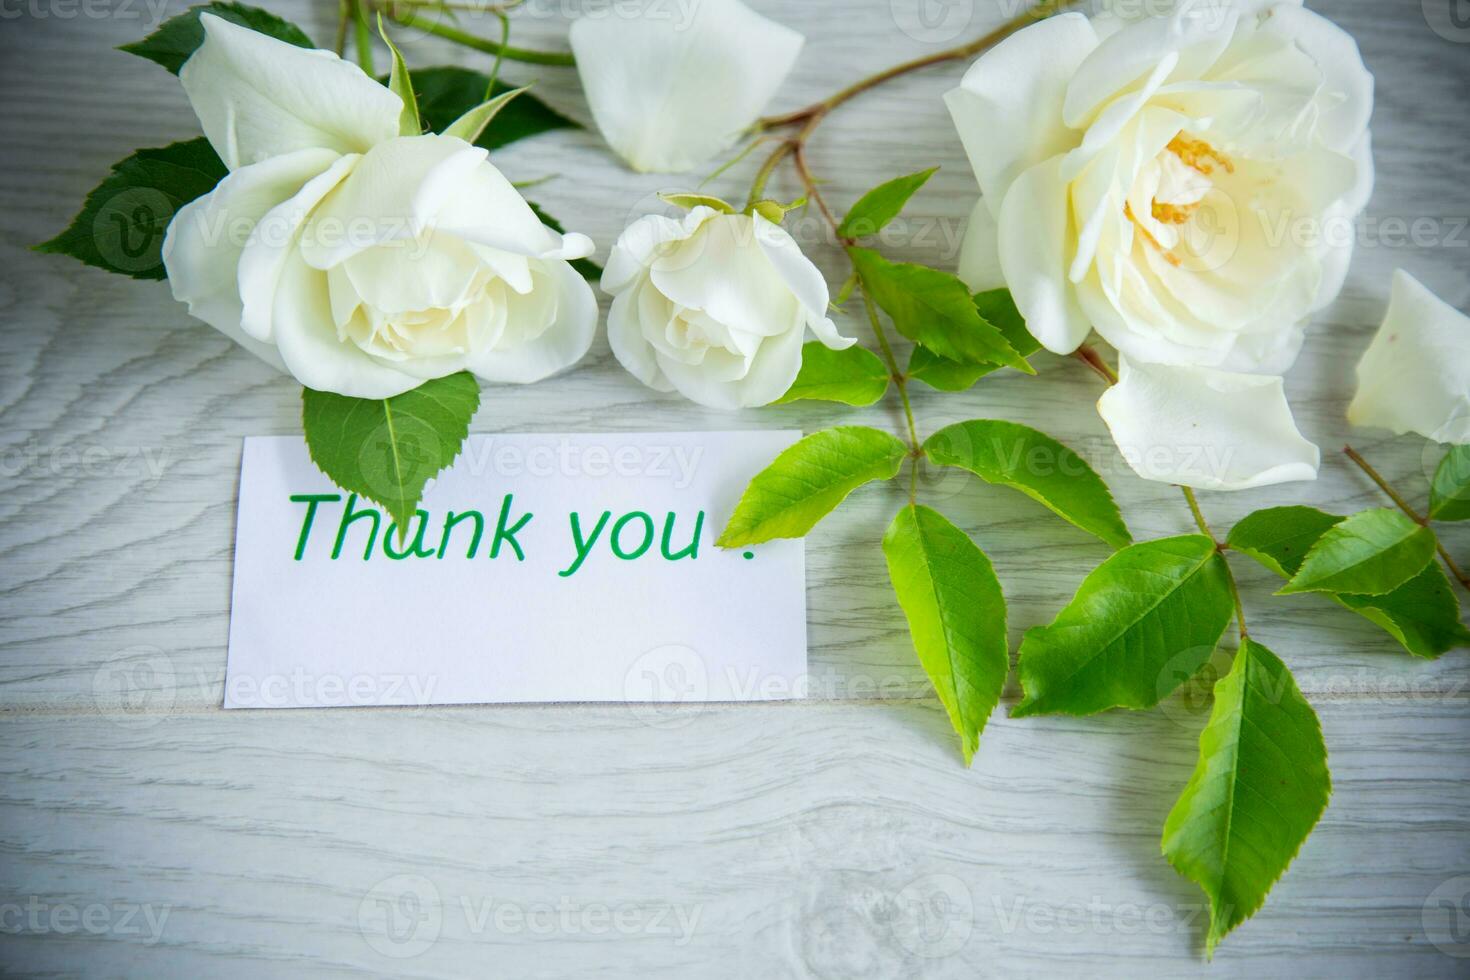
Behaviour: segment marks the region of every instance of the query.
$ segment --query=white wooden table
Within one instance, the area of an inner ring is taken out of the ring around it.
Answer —
[[[914,657],[876,545],[899,497],[866,490],[808,541],[812,702],[649,711],[623,705],[225,713],[221,710],[240,437],[300,432],[297,388],[186,315],[161,284],[137,283],[26,250],[61,227],[115,159],[198,132],[174,78],[113,48],[152,26],[147,4],[7,3],[0,31],[0,216],[0,878],[0,974],[170,976],[236,975],[973,977],[978,975],[1465,976],[1470,938],[1438,903],[1470,893],[1470,671],[1465,650],[1418,662],[1353,615],[1313,596],[1273,599],[1271,575],[1237,559],[1254,631],[1289,663],[1324,721],[1336,789],[1323,821],[1262,911],[1203,963],[1200,893],[1158,856],[1161,821],[1191,769],[1204,706],[1175,699],[1151,714],[1009,721],[1007,695],[968,771]],[[1465,127],[1470,31],[1453,29],[1447,0],[1322,0],[1321,6],[1357,37],[1379,84],[1374,126],[1378,181],[1346,290],[1320,317],[1287,387],[1304,432],[1325,448],[1318,482],[1202,499],[1218,528],[1259,506],[1301,501],[1338,511],[1385,503],[1341,454],[1353,366],[1383,311],[1393,267],[1404,266],[1461,309],[1470,303],[1470,131]],[[877,180],[937,163],[944,167],[912,205],[915,231],[889,253],[949,265],[976,188],[938,96],[963,72],[953,64],[899,80],[845,108],[822,126],[811,159],[839,207]],[[854,412],[813,403],[728,416],[645,390],[625,374],[600,340],[578,371],[541,386],[486,390],[476,432],[818,427],[846,419],[897,428],[891,404]],[[774,108],[796,107],[870,70],[972,37],[1002,16],[995,0],[917,6],[927,0],[756,4],[810,38]],[[923,429],[985,414],[1027,421],[1080,448],[1105,471],[1139,537],[1186,531],[1191,522],[1176,492],[1126,472],[1092,409],[1097,383],[1073,360],[1045,357],[1039,380],[1004,372],[960,396],[915,389]],[[924,491],[992,554],[1011,601],[1012,638],[1053,615],[1105,550],[1021,498],[950,477]],[[555,174],[534,196],[602,247],[671,180],[627,172],[590,132],[566,131],[518,144],[498,157],[515,180]],[[1357,432],[1351,440],[1416,499],[1433,458],[1420,440]],[[507,72],[580,120],[587,110],[570,70],[507,64]],[[571,5],[534,0],[517,17],[519,41],[562,46]],[[270,5],[329,41],[336,4],[293,0]],[[418,39],[406,45],[413,64],[488,60]],[[840,260],[830,248],[807,246],[836,281]],[[738,196],[750,167],[713,186]],[[1464,527],[1447,542],[1469,558]]]

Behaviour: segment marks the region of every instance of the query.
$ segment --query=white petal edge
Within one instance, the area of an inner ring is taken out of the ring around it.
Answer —
[[[1100,397],[1097,408],[1129,466],[1143,479],[1209,490],[1240,490],[1315,478],[1320,460],[1320,450],[1302,436],[1294,421],[1279,377],[1232,373],[1212,369],[1139,363],[1120,356],[1120,380]]]
[[[208,12],[199,16],[206,38],[181,68],[178,76],[210,143],[230,170],[302,149],[321,148],[341,154],[364,152],[378,143],[398,135],[402,101],[386,87],[371,79],[357,66],[328,51],[302,48],[226,21]]]
[[[1346,413],[1351,424],[1389,429],[1397,434],[1414,432],[1440,443],[1470,444],[1470,318],[1445,302],[1403,269],[1394,272],[1390,300],[1383,322],[1357,366],[1358,389]]]

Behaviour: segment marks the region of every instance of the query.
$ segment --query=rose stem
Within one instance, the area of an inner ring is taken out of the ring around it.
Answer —
[[[341,58],[345,52],[348,26],[351,15],[351,0],[339,0],[339,11],[337,27],[334,43],[334,51]]]
[[[1044,15],[1037,8],[1028,11],[986,34],[963,45],[898,64],[861,80],[840,90],[827,98],[791,112],[762,118],[756,124],[760,130],[793,125],[824,114],[861,93],[907,73],[975,55]]]
[[[1428,519],[1418,513],[1385,479],[1368,461],[1350,445],[1345,445],[1343,451],[1411,520],[1422,526],[1428,527],[1429,523]],[[1451,575],[1465,588],[1470,592],[1470,576],[1459,567],[1442,544],[1436,540],[1437,552]]]
[[[760,119],[754,126],[754,132],[800,124],[801,128],[795,135],[780,142],[758,171],[751,192],[752,202],[763,192],[767,180],[781,161],[789,155],[811,202],[815,203],[847,255],[856,242],[839,234],[840,224],[823,197],[807,162],[805,148],[811,136],[829,112],[860,94],[910,72],[975,55],[1040,17],[1039,7],[1028,11],[986,34],[963,45],[896,65],[841,89],[829,97],[792,112]],[[857,285],[876,338],[900,399],[908,431],[912,463],[909,490],[910,504],[916,501],[918,461],[923,455],[907,386],[908,377],[899,367],[874,303],[861,277],[857,277]]]
[[[535,64],[559,66],[575,66],[574,56],[569,52],[550,52],[534,50],[498,43],[418,15],[404,5],[391,0],[380,7],[387,16],[400,25],[415,28],[484,53],[495,55],[511,60]]]
[[[375,75],[372,48],[372,33],[367,17],[366,0],[353,0],[352,4],[354,17],[355,35],[355,49],[358,62],[364,72],[370,76]]]

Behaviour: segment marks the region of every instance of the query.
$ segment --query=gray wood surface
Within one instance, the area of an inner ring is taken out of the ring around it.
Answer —
[[[132,282],[26,249],[60,229],[114,160],[198,132],[174,78],[114,49],[152,26],[144,3],[6,5],[0,29],[0,221],[0,911],[0,974],[185,976],[216,975],[972,977],[978,975],[1465,976],[1470,918],[1470,703],[1466,651],[1418,662],[1350,613],[1310,596],[1271,598],[1272,576],[1236,559],[1254,632],[1285,659],[1324,718],[1336,790],[1323,822],[1264,909],[1203,964],[1198,892],[1158,857],[1158,830],[1190,767],[1205,706],[1177,698],[1150,715],[1009,721],[1000,708],[969,771],[917,666],[876,545],[899,497],[886,489],[866,490],[809,538],[811,703],[675,708],[565,706],[224,714],[220,709],[241,436],[300,432],[297,388],[186,315],[161,284]],[[1378,81],[1374,131],[1378,182],[1345,291],[1318,319],[1287,386],[1302,430],[1325,449],[1319,481],[1201,499],[1219,530],[1259,505],[1300,502],[1340,511],[1385,503],[1338,450],[1348,438],[1416,500],[1437,457],[1420,439],[1347,429],[1353,367],[1383,312],[1392,268],[1405,267],[1454,305],[1470,306],[1470,197],[1463,95],[1470,83],[1470,34],[1447,20],[1450,0],[1325,0],[1314,5],[1355,34]],[[952,64],[899,80],[842,109],[823,125],[810,156],[839,208],[878,180],[939,163],[889,254],[950,265],[976,188],[939,98],[964,69]],[[806,404],[728,415],[645,390],[624,373],[601,340],[576,372],[540,386],[486,390],[475,432],[818,427],[842,420],[899,428],[892,404],[854,411]],[[796,107],[878,67],[961,41],[1000,19],[1003,3],[811,0],[754,5],[807,34],[808,46],[772,109]],[[1138,537],[1186,531],[1191,522],[1175,490],[1131,477],[1092,408],[1098,383],[1074,361],[1044,357],[1039,379],[1003,373],[958,396],[914,386],[921,429],[985,414],[1026,421],[1077,447],[1108,476]],[[948,475],[923,490],[991,553],[1011,601],[1012,636],[1051,617],[1106,551],[1025,499]],[[625,224],[680,181],[627,172],[590,132],[559,132],[508,148],[497,161],[516,180],[556,175],[532,196],[605,249]],[[555,48],[583,3],[532,2],[515,16],[520,42]],[[508,64],[505,71],[578,119],[588,117],[572,71]],[[269,5],[329,40],[336,5],[293,0]],[[433,41],[407,40],[411,64],[489,61]],[[809,224],[802,243],[836,282],[842,261]],[[739,197],[751,166],[710,186]],[[1455,528],[1446,543],[1470,559],[1470,528]]]

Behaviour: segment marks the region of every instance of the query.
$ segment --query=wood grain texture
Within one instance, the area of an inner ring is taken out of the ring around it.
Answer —
[[[992,721],[973,772],[965,773],[911,650],[877,543],[900,497],[890,488],[864,490],[809,539],[810,662],[817,705],[707,710],[675,729],[631,723],[623,710],[583,707],[237,715],[220,713],[240,437],[300,432],[298,388],[187,315],[161,284],[131,282],[26,249],[60,229],[115,159],[198,132],[174,77],[112,48],[148,30],[150,7],[117,2],[68,17],[42,2],[1,30],[0,319],[0,767],[0,893],[65,902],[154,902],[174,908],[163,943],[0,931],[0,969],[66,973],[464,973],[518,976],[665,974],[864,976],[1196,972],[1198,929],[1005,931],[991,899],[1065,910],[1080,902],[1178,904],[1198,900],[1157,855],[1157,828],[1188,772],[1198,713],[1058,723]],[[1466,652],[1416,662],[1352,614],[1312,595],[1276,599],[1271,575],[1237,559],[1254,631],[1286,661],[1324,713],[1338,790],[1322,827],[1259,917],[1224,944],[1212,971],[1232,975],[1455,975],[1460,964],[1427,941],[1420,910],[1435,885],[1467,871],[1465,738],[1470,729]],[[1343,296],[1321,313],[1287,385],[1302,431],[1325,449],[1318,482],[1201,498],[1218,530],[1261,505],[1302,502],[1341,512],[1386,503],[1337,450],[1348,438],[1416,501],[1437,456],[1418,439],[1346,428],[1353,367],[1383,312],[1392,268],[1404,266],[1455,306],[1470,305],[1470,143],[1458,94],[1470,83],[1470,48],[1433,33],[1419,0],[1339,0],[1313,4],[1354,34],[1378,80],[1374,133],[1377,185]],[[810,156],[838,208],[886,177],[940,164],[885,249],[891,256],[951,266],[976,187],[938,97],[964,70],[951,64],[897,81],[844,108],[823,125]],[[624,373],[600,339],[578,370],[541,386],[486,389],[474,432],[822,427],[843,420],[900,430],[896,410],[793,405],[730,416],[645,390]],[[357,932],[357,907],[372,884],[393,874],[425,875],[457,910],[457,898],[704,907],[696,940],[471,931],[456,910],[431,949],[405,962],[382,958]],[[1107,476],[1138,538],[1190,529],[1178,492],[1131,476],[1092,409],[1098,383],[1079,364],[1048,356],[1037,379],[1003,371],[961,396],[914,388],[923,431],[981,415],[1026,421],[1070,444]],[[989,551],[1011,602],[1012,635],[1050,619],[1106,549],[1026,499],[957,475],[934,475],[922,492]],[[953,4],[949,38],[914,37],[921,0],[753,3],[810,38],[773,111],[801,105],[868,71],[975,35],[1002,18],[995,0]],[[496,160],[514,180],[556,175],[531,195],[605,251],[623,225],[690,180],[629,173],[591,132],[565,131],[507,148]],[[968,943],[946,956],[917,955],[897,931],[929,874],[958,879],[976,907]],[[508,64],[505,71],[575,118],[589,118],[572,71]],[[520,43],[563,47],[569,4],[531,3],[516,16]],[[268,5],[328,40],[335,5],[293,0]],[[404,39],[410,64],[489,62],[436,41]],[[796,232],[834,283],[844,270],[814,219]],[[748,162],[707,189],[740,197],[754,165]],[[1470,526],[1444,535],[1455,554],[1470,558]],[[119,671],[135,701],[115,700]],[[789,173],[770,190],[794,196]]]

